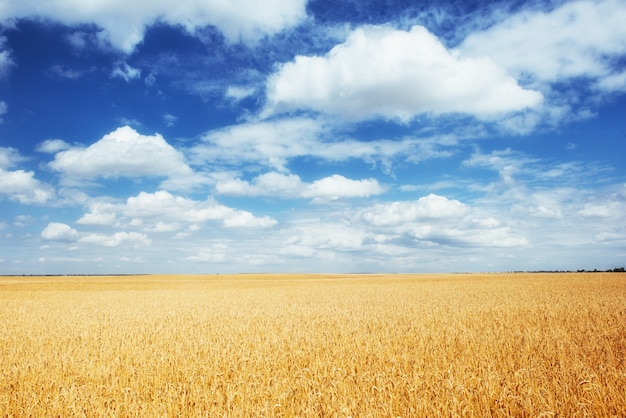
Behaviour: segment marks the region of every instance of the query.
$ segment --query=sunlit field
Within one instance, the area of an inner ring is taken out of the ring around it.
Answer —
[[[406,275],[273,275],[77,277],[0,277],[0,416],[101,416],[312,417],[536,416],[626,416],[626,273],[578,273],[572,274]]]

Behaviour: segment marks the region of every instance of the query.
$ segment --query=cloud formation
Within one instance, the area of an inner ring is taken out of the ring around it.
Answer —
[[[41,233],[41,237],[45,240],[49,241],[68,242],[72,242],[77,241],[79,237],[79,233],[68,225],[63,223],[51,222],[45,228]]]
[[[361,212],[360,215],[365,222],[374,226],[395,226],[402,225],[420,220],[426,220],[461,217],[467,213],[467,207],[457,200],[450,200],[442,196],[431,194],[414,201],[397,201],[373,206]]]
[[[448,50],[435,36],[422,26],[414,26],[409,32],[388,27],[364,26],[353,31],[344,43],[336,46],[325,56],[297,56],[294,61],[282,65],[279,70],[268,79],[265,115],[277,114],[305,110],[340,115],[352,121],[379,117],[407,122],[417,115],[459,113],[485,118],[534,107],[542,102],[542,93],[523,88],[503,69],[486,57],[462,58],[454,51]]]
[[[193,177],[193,170],[186,164],[184,155],[166,142],[161,135],[142,135],[129,126],[123,126],[108,134],[99,140],[85,148],[81,147],[72,147],[64,149],[68,145],[57,140],[43,142],[39,147],[40,150],[49,152],[60,148],[53,161],[49,163],[49,167],[74,181],[126,177],[166,177],[170,179],[184,178],[189,179]]]
[[[309,183],[302,182],[299,176],[292,174],[286,174],[275,172],[269,172],[256,177],[250,182],[239,179],[220,180],[215,186],[217,193],[226,195],[249,196],[274,196],[284,198],[310,198],[316,200],[335,200],[343,198],[366,197],[383,193],[384,189],[376,179],[353,180],[337,174]]]
[[[94,202],[90,206],[89,211],[80,218],[76,223],[86,225],[105,225],[129,227],[135,227],[147,230],[164,230],[166,223],[171,227],[165,228],[172,231],[181,230],[184,226],[201,224],[211,221],[221,221],[225,227],[242,227],[263,228],[275,225],[276,221],[268,216],[256,217],[250,212],[234,209],[220,204],[211,198],[204,201],[200,201],[173,195],[166,191],[162,190],[152,193],[142,192],[135,196],[131,196],[123,203]]]
[[[41,237],[46,241],[52,242],[69,243],[74,243],[78,242],[85,243],[94,244],[106,247],[117,247],[122,244],[129,243],[134,247],[147,246],[151,244],[151,240],[144,234],[136,232],[127,232],[123,231],[114,233],[110,235],[93,233],[80,233],[75,229],[66,224],[57,222],[50,222],[41,233]]]
[[[523,236],[493,217],[481,215],[459,201],[435,194],[431,194],[414,201],[396,201],[377,204],[359,211],[357,215],[363,222],[379,234],[377,239],[380,244],[384,242],[407,248],[416,247],[447,246],[460,248],[477,246],[488,247],[523,247],[529,244],[528,240]]]
[[[42,204],[52,200],[55,196],[54,189],[48,185],[35,178],[35,174],[33,171],[17,170],[9,170],[25,159],[14,149],[10,148],[0,147],[0,196],[5,195],[11,200],[24,204]]]
[[[336,126],[323,119],[300,117],[275,119],[267,121],[251,121],[210,131],[202,137],[202,142],[190,150],[189,157],[195,164],[208,164],[214,166],[235,166],[244,165],[250,168],[268,167],[281,172],[287,171],[286,167],[290,161],[299,157],[315,158],[326,161],[337,162],[359,159],[371,163],[380,163],[384,170],[390,170],[394,159],[418,161],[426,159],[450,156],[444,147],[456,144],[454,136],[450,134],[444,137],[422,137],[411,136],[390,139],[386,138],[363,141],[352,138],[338,130]]]
[[[253,42],[264,36],[276,33],[299,22],[306,16],[305,0],[265,0],[261,8],[255,0],[234,0],[225,2],[217,0],[182,0],[175,2],[160,0],[146,2],[141,0],[120,1],[48,0],[46,1],[19,1],[3,2],[0,6],[0,22],[23,18],[37,18],[56,21],[70,26],[93,23],[103,30],[99,35],[121,51],[129,53],[142,41],[146,27],[159,21],[175,26],[180,25],[191,33],[209,25],[217,27],[229,42]]]
[[[488,57],[516,77],[525,79],[530,82],[551,83],[579,77],[595,80],[595,85],[606,90],[625,90],[626,72],[615,65],[615,60],[626,54],[626,24],[626,9],[622,0],[583,0],[567,2],[549,11],[529,9],[507,18],[483,31],[473,33],[466,38],[459,47],[463,57]]]
[[[6,39],[4,36],[0,36],[0,79],[4,78],[8,73],[10,69],[14,64],[10,51],[6,47]]]
[[[122,244],[130,243],[131,246],[138,247],[148,246],[151,244],[151,240],[144,234],[136,232],[127,232],[123,231],[121,232],[117,232],[111,235],[99,234],[87,234],[80,238],[79,242],[89,243],[107,247],[116,247]]]
[[[120,272],[193,273],[239,271],[446,271],[585,268],[608,268],[624,257],[626,222],[623,115],[626,87],[625,1],[621,0],[446,2],[269,0],[260,7],[258,1],[179,0],[92,0],[0,1],[0,99],[0,252],[6,273]]]

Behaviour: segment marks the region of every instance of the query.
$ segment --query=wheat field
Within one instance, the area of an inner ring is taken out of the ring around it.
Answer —
[[[626,275],[618,273],[546,274],[368,275],[263,275],[78,277],[0,277],[0,415],[4,417],[77,416],[303,417],[556,416],[626,416]]]

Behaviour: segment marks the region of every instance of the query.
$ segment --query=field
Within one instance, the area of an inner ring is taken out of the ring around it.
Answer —
[[[280,275],[73,277],[0,277],[0,416],[99,416],[316,417],[533,416],[626,416],[626,273],[550,274],[418,275]]]

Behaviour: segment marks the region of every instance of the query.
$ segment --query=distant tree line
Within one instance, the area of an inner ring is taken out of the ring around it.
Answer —
[[[623,267],[617,267],[619,268],[610,269],[605,271],[604,272],[621,272],[625,272],[625,268]],[[595,269],[593,270],[587,270],[581,269],[583,270],[577,270],[577,272],[602,272],[604,271]]]
[[[592,270],[580,269],[575,271],[571,270],[525,270],[507,271],[507,273],[575,273],[573,272],[582,273],[587,273],[589,272],[594,273],[613,272],[617,272],[621,273],[626,272],[625,267],[618,267],[613,269],[603,270],[594,269]]]

